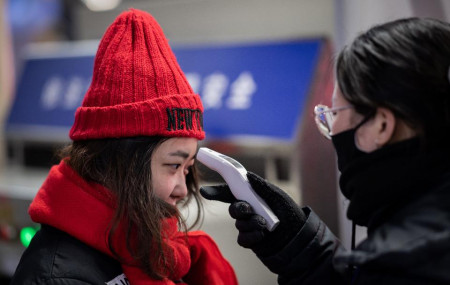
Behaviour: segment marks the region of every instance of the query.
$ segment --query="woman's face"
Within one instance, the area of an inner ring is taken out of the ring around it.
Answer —
[[[370,119],[358,128],[355,134],[354,142],[358,149],[364,152],[372,152],[381,146],[381,143],[384,144],[384,139],[383,141],[379,138],[381,134],[388,139],[390,138],[390,133],[388,134],[380,127],[387,118],[384,118],[384,112],[389,112],[391,117],[393,117],[392,113],[387,110],[377,112],[374,119]],[[334,119],[331,129],[331,134],[334,135],[356,127],[364,120],[364,116],[356,112],[354,108],[346,108],[333,113]],[[332,108],[337,108],[341,107],[352,106],[352,104],[344,98],[338,85],[336,83],[332,99]]]
[[[355,143],[358,149],[364,152],[371,152],[387,144],[397,142],[417,136],[417,131],[410,127],[401,120],[395,117],[394,113],[389,109],[382,107],[377,107],[374,115],[360,126],[358,128],[355,134]],[[347,130],[357,127],[364,120],[364,116],[356,112],[354,108],[341,109],[334,114],[333,113],[334,119],[331,129],[331,134],[335,135]],[[351,103],[344,98],[337,84],[336,84],[332,99],[332,108],[351,106]]]
[[[153,153],[151,162],[152,182],[152,188],[155,195],[166,202],[172,205],[176,205],[177,201],[183,199],[187,194],[186,177],[194,163],[195,159],[194,158],[197,152],[198,140],[194,138],[170,138],[157,147]]]

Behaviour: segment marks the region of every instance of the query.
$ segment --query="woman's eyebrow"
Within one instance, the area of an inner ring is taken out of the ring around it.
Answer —
[[[181,157],[185,159],[189,158],[189,153],[183,151],[177,150],[179,151],[169,153],[170,156],[176,156]]]

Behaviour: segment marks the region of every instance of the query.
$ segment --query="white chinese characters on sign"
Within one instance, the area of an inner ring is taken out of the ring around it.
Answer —
[[[228,78],[224,74],[216,72],[210,75],[205,78],[202,93],[202,101],[205,109],[218,109],[222,107],[222,98],[225,94],[226,89],[228,86]]]
[[[257,87],[250,72],[244,72],[231,84],[230,96],[227,101],[227,106],[231,109],[246,109],[250,108],[251,104],[252,95],[256,92]]]
[[[223,107],[234,110],[242,110],[249,109],[252,104],[252,98],[257,90],[257,85],[253,78],[252,74],[248,71],[244,71],[229,85],[230,81],[226,75],[220,72],[215,72],[205,77],[202,82],[200,74],[194,73],[187,73],[186,76],[195,93],[200,93],[202,98],[203,105],[205,110],[210,109],[219,109]]]
[[[51,78],[47,80],[45,84],[44,83],[43,91],[41,94],[41,104],[45,110],[51,110],[57,108],[60,100],[60,95],[61,91],[63,88],[63,81],[61,78],[57,77],[51,77]]]
[[[204,110],[226,108],[233,110],[245,110],[251,108],[253,96],[257,90],[257,85],[251,73],[247,71],[243,71],[232,82],[225,73],[215,72],[203,78],[197,73],[187,73],[186,77],[192,87],[194,92],[201,94]],[[59,76],[53,76],[48,79],[44,85],[40,95],[40,104],[44,110],[54,110],[59,109],[70,110],[74,110],[81,105],[84,95],[88,88],[91,80],[77,76],[73,76],[67,79]]]
[[[45,83],[42,90],[40,100],[41,105],[44,110],[51,110],[60,109],[71,110],[75,109],[80,105],[86,91],[87,91],[90,81],[90,79],[81,78],[81,77],[74,76],[68,79],[63,78],[58,76],[51,76]]]

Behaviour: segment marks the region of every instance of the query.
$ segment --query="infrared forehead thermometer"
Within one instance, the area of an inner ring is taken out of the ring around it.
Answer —
[[[208,148],[203,147],[198,150],[197,159],[203,164],[219,173],[228,185],[236,199],[248,202],[252,207],[256,214],[260,215],[265,219],[267,224],[266,226],[269,231],[273,231],[279,223],[279,220],[261,197],[258,196],[249,183],[247,176],[247,170],[237,161],[225,155],[212,150]]]

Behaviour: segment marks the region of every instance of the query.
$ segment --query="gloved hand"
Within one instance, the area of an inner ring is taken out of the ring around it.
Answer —
[[[227,185],[207,186],[201,187],[200,192],[203,197],[210,200],[215,200],[230,203],[229,212],[232,218],[236,219],[236,227],[239,231],[238,240],[238,244],[243,247],[252,249],[258,256],[264,257],[273,255],[287,245],[298,232],[304,224],[307,217],[299,206],[282,190],[253,173],[248,172],[247,177],[252,187],[255,191],[267,204],[278,218],[281,221],[273,232],[269,232],[265,227],[266,222],[264,218],[254,213],[252,207],[247,202],[237,200],[233,195]]]

